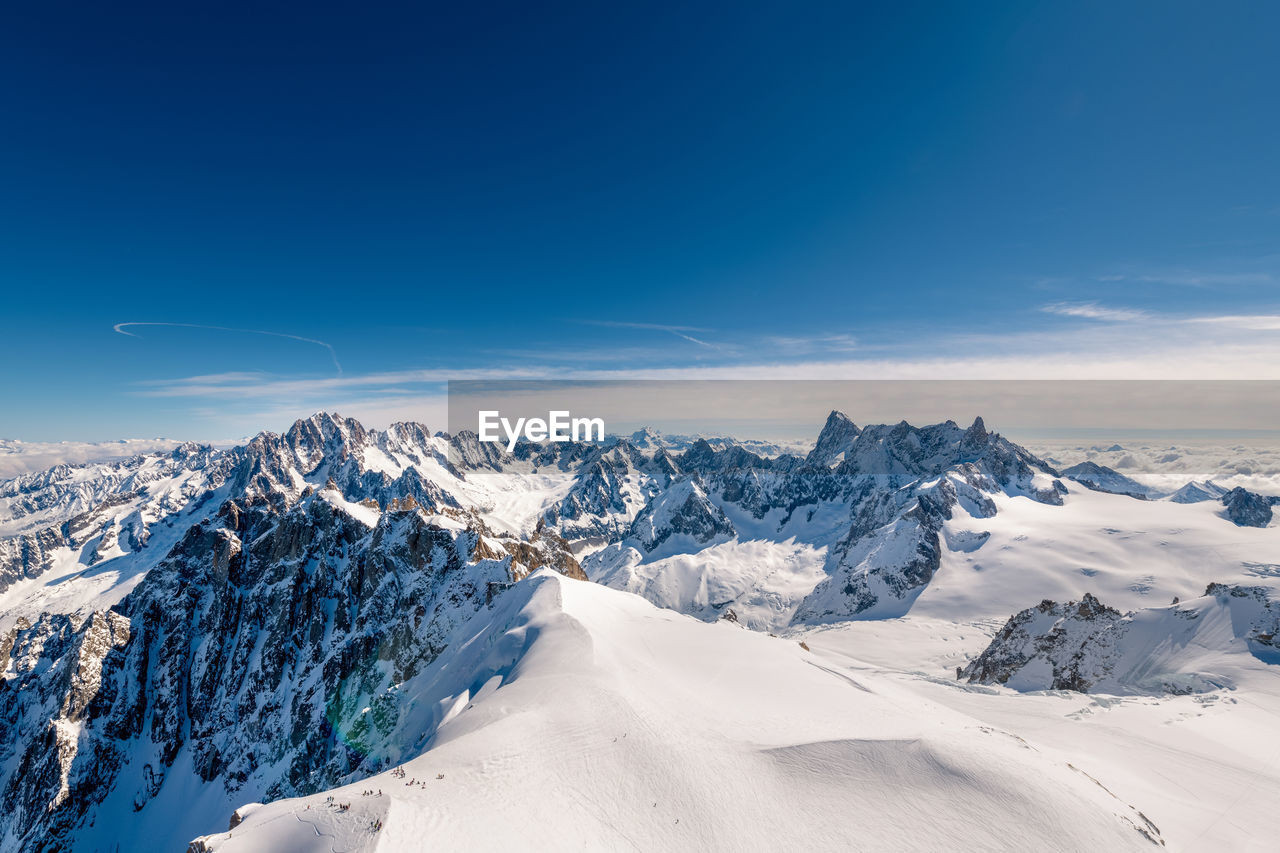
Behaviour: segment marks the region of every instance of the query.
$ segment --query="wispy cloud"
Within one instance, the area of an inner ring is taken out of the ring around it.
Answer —
[[[145,396],[237,401],[267,399],[320,408],[442,392],[448,380],[491,380],[756,379],[955,378],[978,379],[1138,379],[1181,378],[1220,379],[1280,377],[1280,317],[1163,318],[1157,322],[1096,324],[1054,331],[954,335],[873,348],[876,355],[858,358],[834,353],[811,353],[805,358],[775,356],[714,364],[649,367],[581,367],[594,361],[583,358],[578,366],[523,364],[479,369],[440,368],[376,372],[355,376],[308,378],[237,373],[138,383],[136,394]]]
[[[715,359],[695,361],[688,354],[662,362],[650,357],[620,361],[599,357],[585,348],[570,351],[579,357],[556,362],[553,354],[501,353],[491,367],[456,369],[448,366],[323,377],[303,377],[262,372],[224,372],[135,383],[133,393],[183,407],[220,434],[247,433],[323,409],[355,416],[372,426],[384,426],[394,420],[417,420],[439,428],[445,423],[446,383],[451,380],[783,379],[1023,379],[1046,380],[1111,379],[1280,379],[1280,314],[1181,316],[1079,301],[1045,306],[1044,311],[1077,321],[1011,331],[975,328],[956,333],[907,334],[861,342],[843,333],[783,336],[741,334],[742,350],[719,353]],[[667,327],[633,324],[667,333]]]
[[[1095,302],[1072,303],[1068,302],[1059,302],[1042,306],[1040,310],[1046,313],[1062,316],[1113,322],[1132,322],[1143,321],[1151,318],[1150,314],[1141,310],[1104,307]]]
[[[385,371],[325,378],[300,378],[261,373],[231,373],[142,381],[136,394],[145,397],[232,398],[236,399],[270,397],[282,399],[312,398],[326,395],[337,396],[357,392],[365,394],[392,395],[410,393],[425,386],[443,387],[450,380],[514,380],[551,378],[564,375],[564,371],[549,367],[534,366],[528,367],[477,369],[432,369]]]
[[[1280,315],[1226,315],[1224,316],[1211,316],[1190,318],[1187,322],[1213,324],[1240,329],[1254,331],[1280,331]]]
[[[800,354],[824,351],[829,352],[851,352],[859,349],[858,340],[851,334],[817,334],[810,336],[770,336],[765,339],[765,343],[785,354]]]
[[[1264,270],[1249,270],[1245,272],[1234,272],[1230,270],[1214,269],[1130,269],[1096,276],[1100,282],[1132,282],[1140,284],[1168,284],[1175,287],[1244,287],[1276,283],[1275,275]]]
[[[326,349],[338,374],[343,372],[334,347],[327,342],[302,336],[272,331],[176,322],[122,322],[112,326],[115,332],[132,337],[141,337],[125,329],[132,327],[170,327],[209,330],[260,335],[287,339],[320,346]]]
[[[1274,284],[1276,277],[1268,272],[1235,272],[1180,269],[1182,270],[1151,271],[1138,273],[1117,273],[1098,276],[1096,280],[1104,282],[1132,282],[1148,284],[1164,284],[1186,287],[1241,286]]]
[[[1117,324],[1158,324],[1166,327],[1177,326],[1211,325],[1253,332],[1280,332],[1280,314],[1257,314],[1186,316],[1171,314],[1161,314],[1135,309],[1106,307],[1093,302],[1085,303],[1058,303],[1042,306],[1041,310],[1047,313],[1068,317],[1105,321]]]

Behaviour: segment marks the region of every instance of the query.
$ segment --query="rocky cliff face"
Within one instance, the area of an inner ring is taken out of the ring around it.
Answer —
[[[979,656],[957,672],[958,679],[987,684],[1002,684],[1021,690],[1061,689],[1083,692],[1100,691],[1122,693],[1186,693],[1207,691],[1229,685],[1228,667],[1223,665],[1223,656],[1241,652],[1274,655],[1280,630],[1280,602],[1269,588],[1212,583],[1201,598],[1123,614],[1087,594],[1080,601],[1063,604],[1047,601],[1014,615]],[[1198,650],[1187,656],[1186,649]]]
[[[727,470],[707,479],[711,492],[749,511],[754,518],[778,517],[780,528],[793,523],[797,516],[812,519],[820,507],[839,506],[849,520],[828,550],[827,576],[798,607],[793,621],[811,623],[864,615],[900,615],[938,570],[944,545],[939,534],[958,506],[977,518],[993,517],[997,510],[990,496],[999,493],[1022,495],[1043,503],[1060,504],[1064,489],[1052,468],[1023,449],[986,430],[980,418],[966,430],[951,422],[917,429],[907,424],[869,426],[858,431],[846,417],[832,412],[817,444],[824,452],[808,460],[833,460],[838,447],[842,460],[832,468],[806,464],[779,472],[752,468]]]
[[[543,514],[542,522],[570,540],[593,539],[615,541],[625,536],[638,514],[679,476],[679,469],[664,449],[658,449],[650,457],[624,439],[611,446],[590,448],[576,459],[577,465],[573,484],[567,495]]]
[[[5,727],[2,757],[16,768],[4,786],[6,838],[19,843],[63,837],[124,777],[142,777],[143,783],[131,793],[134,809],[145,809],[184,750],[200,780],[236,792],[248,785],[268,798],[323,788],[399,757],[406,746],[390,738],[401,711],[394,688],[441,652],[451,631],[486,602],[490,584],[511,581],[510,560],[470,559],[474,537],[431,526],[416,510],[387,514],[370,530],[324,501],[312,499],[278,514],[267,505],[227,503],[217,518],[198,525],[116,610],[95,613],[80,626],[59,615],[10,632],[7,680],[0,689],[0,715],[4,720],[47,719],[42,727]]]
[[[582,485],[603,483],[605,478],[588,472],[557,513],[546,518],[571,539],[585,531],[610,544],[583,559],[588,576],[662,600],[667,595],[698,601],[691,611],[710,619],[737,597],[769,602],[771,626],[903,614],[938,570],[944,551],[943,526],[958,510],[981,520],[997,513],[993,495],[1016,495],[1049,504],[1060,505],[1065,490],[1052,467],[986,428],[980,419],[966,430],[951,422],[920,428],[905,423],[857,428],[846,416],[833,411],[809,456],[761,457],[742,448],[716,448],[706,441],[695,441],[663,477],[652,476],[652,463],[636,461],[609,469],[615,477],[591,492],[602,499],[587,505],[576,492]],[[734,539],[745,528],[752,539],[801,540],[825,553],[825,577],[801,600],[793,584],[784,590],[740,589],[737,570],[729,566],[722,584],[711,567],[702,579],[686,576],[681,565],[666,579],[659,561]],[[630,506],[640,506],[631,525],[621,524],[623,500],[605,506],[603,497],[629,494],[649,493]]]
[[[1262,496],[1237,486],[1222,497],[1226,517],[1238,526],[1259,527],[1266,527],[1270,524],[1273,514],[1270,501]]]
[[[796,559],[813,561],[777,592],[735,563],[722,582],[709,562],[689,584],[699,617],[716,618],[728,603],[766,603],[778,626],[904,614],[940,568],[955,518],[990,519],[1008,495],[1059,505],[1065,489],[1050,466],[976,422],[970,426],[856,425],[833,412],[809,456],[763,456],[743,447],[692,439],[683,453],[621,440],[602,445],[518,445],[509,453],[470,434],[434,435],[416,423],[369,431],[353,420],[323,413],[225,452],[195,445],[100,466],[73,466],[0,484],[0,592],[94,583],[95,594],[52,614],[32,608],[0,614],[0,848],[62,849],[104,813],[140,813],[190,779],[236,803],[316,791],[378,771],[423,749],[424,710],[407,707],[399,689],[456,641],[470,619],[540,566],[577,578],[600,577],[601,566],[679,560],[700,565],[705,551],[737,562],[739,538],[792,544]],[[1114,675],[1128,620],[1088,598],[1078,606],[1042,605],[1013,618],[1001,641],[967,670],[973,680],[1087,689]],[[529,507],[517,534],[497,506]],[[1249,643],[1272,642],[1265,618]],[[681,586],[660,576],[644,593]]]
[[[4,679],[0,684],[0,848],[62,850],[109,797],[112,809],[146,810],[180,765],[183,787],[194,777],[236,799],[266,799],[319,790],[375,771],[423,747],[400,730],[406,709],[396,688],[441,654],[455,631],[514,581],[541,565],[583,577],[566,544],[550,530],[524,542],[492,534],[441,487],[393,461],[412,454],[424,462],[441,450],[406,428],[373,437],[354,422],[323,416],[299,423],[283,436],[265,434],[229,455],[217,488],[190,500],[201,513],[128,596],[111,608],[82,615],[49,614],[17,621],[0,642]]]
[[[820,433],[813,449],[806,457],[805,464],[814,467],[828,467],[843,460],[844,456],[853,446],[861,431],[845,414],[832,410]]]
[[[934,482],[912,484],[899,489],[883,489],[864,479],[856,498],[852,524],[844,538],[831,549],[829,577],[820,583],[801,605],[794,618],[798,622],[822,622],[862,615],[901,615],[939,569],[944,545],[941,535],[943,523],[952,518],[954,509],[962,504],[973,517],[986,518],[996,515],[996,507],[988,495],[1002,490],[994,481],[984,477],[968,462]]]
[[[700,481],[695,478],[687,478],[665,491],[645,506],[631,526],[630,535],[638,541],[646,552],[655,551],[674,536],[682,536],[699,545],[705,545],[720,537],[726,538],[735,534],[734,527],[721,509],[709,500]]]
[[[1032,685],[1036,688],[1087,691],[1110,672],[1118,638],[1123,634],[1123,615],[1086,593],[1080,601],[1061,604],[1046,600],[1013,616],[982,654],[959,672],[957,676],[970,682]]]

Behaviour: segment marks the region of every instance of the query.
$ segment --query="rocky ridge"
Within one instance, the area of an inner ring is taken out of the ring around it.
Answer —
[[[1201,598],[1123,614],[1087,594],[1078,602],[1058,603],[1046,600],[1011,617],[978,657],[956,671],[957,678],[971,683],[1000,684],[1022,690],[1067,690],[1087,692],[1178,694],[1203,692],[1229,686],[1221,675],[1203,670],[1197,659],[1182,652],[1189,648],[1213,649],[1221,645],[1215,636],[1225,630],[1239,652],[1275,656],[1280,630],[1280,599],[1270,587],[1210,584]]]
[[[729,443],[694,440],[678,452],[646,434],[599,444],[517,445],[512,452],[468,434],[433,434],[417,423],[370,431],[354,420],[321,413],[227,451],[190,444],[169,452],[0,481],[0,520],[19,532],[0,540],[0,584],[20,594],[35,580],[90,577],[131,579],[76,610],[15,615],[0,634],[0,798],[0,845],[17,849],[67,846],[105,813],[141,812],[172,789],[173,774],[192,776],[232,804],[312,792],[369,775],[422,750],[432,728],[399,690],[466,632],[469,622],[540,566],[659,598],[663,575],[650,587],[632,587],[637,568],[754,538],[799,542],[822,556],[821,573],[791,599],[770,601],[782,627],[902,615],[931,583],[948,548],[963,547],[948,521],[992,519],[1006,496],[1059,506],[1068,490],[1056,469],[984,425],[858,425],[833,411],[809,455],[767,455]],[[1034,607],[968,676],[979,682],[1037,684],[1039,660],[1049,667],[1047,684],[1086,690],[1115,683],[1133,620],[1089,599],[1079,605]],[[542,478],[554,484],[518,530],[497,522],[490,508]],[[714,598],[691,613],[706,619],[744,612],[733,598]],[[1266,645],[1275,632],[1262,617],[1248,642]],[[1169,689],[1195,689],[1199,682],[1174,672]],[[966,531],[964,541],[979,546],[987,533]]]
[[[313,792],[378,770],[422,747],[399,729],[406,711],[396,688],[441,654],[455,631],[503,590],[541,565],[583,578],[563,539],[548,530],[523,541],[492,533],[478,516],[460,509],[455,497],[411,466],[400,469],[387,460],[406,457],[425,467],[443,455],[437,441],[408,424],[374,436],[352,421],[317,415],[282,435],[264,434],[220,459],[206,491],[176,513],[202,512],[125,598],[106,610],[19,619],[0,641],[0,749],[1,845],[7,849],[60,849],[100,815],[99,807],[140,811],[164,791],[166,780],[179,764],[231,802]]]

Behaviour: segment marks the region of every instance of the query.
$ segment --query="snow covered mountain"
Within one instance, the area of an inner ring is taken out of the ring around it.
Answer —
[[[1268,499],[1251,494],[1192,503],[1144,500],[1082,486],[984,425],[859,425],[834,412],[807,456],[697,439],[678,451],[646,433],[601,444],[499,446],[401,423],[382,432],[324,413],[226,450],[193,445],[0,480],[0,848],[126,850],[205,837],[195,849],[306,849],[307,839],[345,838],[346,849],[401,849],[429,829],[456,844],[497,848],[537,822],[531,845],[739,848],[744,826],[762,847],[801,837],[812,847],[847,847],[853,837],[900,839],[908,803],[927,804],[935,823],[912,826],[909,847],[991,846],[1124,848],[1167,838],[1156,793],[1102,794],[1080,764],[1032,754],[990,691],[1064,687],[1175,702],[1241,687],[1269,702],[1276,670],[1266,647],[1280,555]],[[1229,589],[1249,590],[1262,615],[1233,631],[1134,627],[1173,618],[1208,627],[1243,609]],[[995,636],[1007,615],[1038,599],[1079,600],[1090,591],[1118,609],[1047,605]],[[1179,608],[1205,617],[1167,616],[1152,600],[1197,599],[1210,581],[1228,585]],[[237,807],[256,802],[233,832],[218,834]],[[1258,784],[1280,795],[1280,775],[1264,772]],[[1181,834],[1194,808],[1167,816]],[[1081,648],[1097,667],[1069,670]],[[992,732],[1010,733],[1005,747],[991,751]],[[660,767],[675,787],[658,796]],[[768,820],[757,797],[779,804]]]
[[[763,457],[773,457],[804,452],[809,444],[803,441],[769,441],[737,438],[721,436],[675,434],[667,434],[650,427],[645,427],[630,434],[625,440],[634,447],[646,451],[662,449],[672,452],[684,452],[697,442],[704,441],[714,449],[720,450],[730,447],[741,447]]]
[[[1144,485],[1110,468],[1086,461],[1062,470],[1062,475],[1096,490],[1148,499],[1164,496],[1157,490]]]
[[[1233,655],[1251,654],[1280,663],[1280,598],[1272,588],[1210,584],[1203,597],[1161,608],[1148,608],[1123,615],[1087,594],[1079,603],[1057,604],[1047,600],[1012,617],[978,658],[956,674],[973,682],[1002,684],[1022,690],[1056,689],[1116,693],[1179,693],[1206,692],[1231,685],[1223,673],[1231,669]]]
[[[1179,503],[1194,503],[1211,500],[1219,500],[1226,494],[1228,490],[1210,481],[1198,482],[1192,480],[1169,496],[1169,500]]]
[[[357,422],[322,416],[298,423],[284,436],[265,434],[226,455],[190,447],[170,460],[136,459],[116,467],[68,500],[63,473],[34,483],[27,477],[12,491],[24,497],[53,495],[43,511],[71,513],[88,494],[102,495],[102,504],[44,532],[46,564],[31,559],[30,535],[9,542],[28,583],[80,587],[81,600],[63,612],[30,612],[49,598],[16,588],[5,618],[13,623],[1,645],[6,678],[0,696],[0,761],[6,769],[2,828],[5,847],[107,844],[124,824],[113,818],[144,810],[153,800],[190,795],[193,781],[204,782],[204,799],[229,808],[235,801],[313,791],[399,758],[414,745],[396,729],[405,710],[394,689],[448,646],[447,636],[496,593],[540,565],[584,577],[562,541],[550,533],[519,542],[496,534],[420,471],[444,472],[441,442],[408,425],[370,435]]]
[[[27,473],[44,471],[54,466],[116,461],[143,454],[169,451],[181,445],[179,440],[158,439],[135,439],[106,442],[34,442],[0,439],[0,478],[11,478]]]
[[[688,527],[686,536],[662,537],[659,549],[650,530],[622,532],[611,545],[584,558],[587,575],[608,585],[642,594],[661,605],[713,619],[729,607],[749,626],[769,629],[856,617],[902,615],[941,565],[943,525],[959,513],[984,519],[998,513],[991,494],[1017,495],[1050,505],[1061,504],[1065,488],[1050,467],[998,435],[988,432],[980,419],[966,430],[951,422],[919,429],[904,423],[858,429],[843,414],[831,414],[810,456],[763,459],[739,448],[718,451],[697,444],[678,459],[679,470],[696,486],[687,500],[660,499],[653,506],[675,517],[674,533]],[[758,571],[744,570],[743,564],[758,563]]]
[[[795,642],[720,624],[700,624],[626,594],[543,572],[489,610],[483,626],[446,664],[437,664],[400,690],[420,697],[421,705],[451,710],[427,752],[401,766],[334,791],[252,808],[234,829],[200,838],[192,849],[228,853],[307,849],[318,837],[342,850],[419,849],[424,840],[447,849],[895,849],[907,838],[916,849],[1073,849],[1150,850],[1162,841],[1155,823],[1085,775],[1008,737],[992,735],[974,720],[933,704],[912,716],[901,712],[906,697],[888,677],[846,675],[827,666]]]

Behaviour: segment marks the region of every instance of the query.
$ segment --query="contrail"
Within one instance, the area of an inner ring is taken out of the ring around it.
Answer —
[[[125,331],[125,327],[142,326],[156,326],[190,328],[254,334],[283,338],[317,345],[325,348],[328,351],[339,376],[343,372],[334,347],[329,343],[319,340],[295,335],[270,331],[238,328],[199,324],[168,322],[123,322],[113,325],[114,331],[127,336],[140,337],[133,333]]]
[[[663,330],[683,339],[702,346],[713,349],[721,349],[719,346],[678,331],[673,328],[667,328]]]
[[[617,328],[626,328],[667,332],[675,336],[704,347],[716,350],[723,350],[721,346],[692,336],[687,332],[706,332],[714,330],[701,327],[690,326],[618,321],[585,320],[580,322],[589,325]]]

